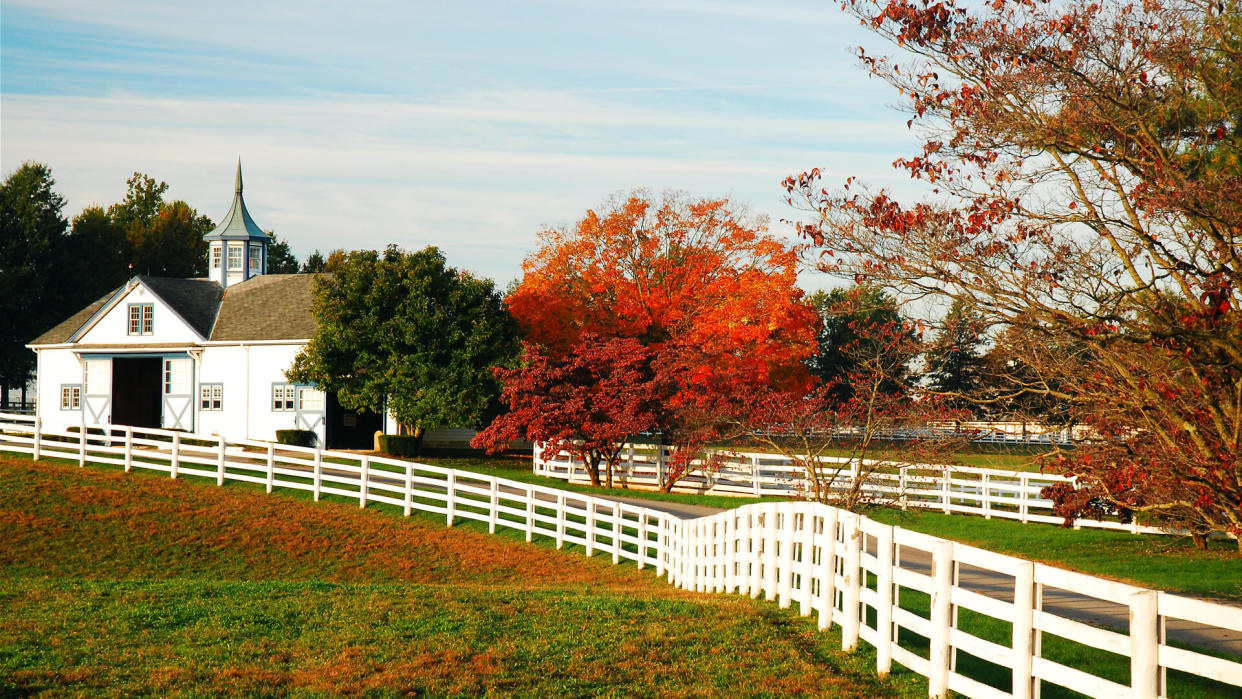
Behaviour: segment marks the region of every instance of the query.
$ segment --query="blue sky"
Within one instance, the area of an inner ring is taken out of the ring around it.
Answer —
[[[235,160],[242,157],[248,205],[258,223],[289,241],[300,258],[313,249],[439,245],[453,264],[496,278],[501,285],[520,274],[520,264],[543,227],[570,224],[613,193],[637,187],[683,189],[696,196],[729,196],[770,219],[773,231],[787,233],[782,177],[820,166],[834,183],[850,175],[906,193],[911,186],[889,163],[915,149],[892,90],[857,67],[851,47],[875,41],[831,3],[603,2],[438,3],[404,2],[233,2],[5,0],[0,7],[0,161],[6,174],[28,159],[51,165],[71,217],[90,204],[110,204],[123,196],[126,178],[137,169],[169,183],[171,192],[214,219],[228,211]],[[828,283],[814,274],[803,276],[804,287],[819,288]]]

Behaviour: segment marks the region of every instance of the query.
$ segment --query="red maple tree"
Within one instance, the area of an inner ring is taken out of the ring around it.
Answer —
[[[663,489],[667,490],[688,471],[704,445],[727,434],[731,423],[721,405],[752,388],[769,386],[804,391],[812,383],[802,361],[815,351],[816,317],[796,285],[798,255],[791,247],[767,233],[761,223],[736,210],[727,200],[691,200],[671,194],[658,201],[636,192],[586,216],[572,227],[543,231],[539,250],[525,260],[523,282],[506,303],[528,338],[551,357],[570,357],[588,335],[604,340],[628,338],[649,352],[652,389],[659,407],[650,411],[646,428],[674,450]]]

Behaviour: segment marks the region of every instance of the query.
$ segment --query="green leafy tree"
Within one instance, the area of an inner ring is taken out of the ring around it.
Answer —
[[[138,171],[127,181],[127,193],[124,200],[108,209],[109,217],[124,229],[131,249],[133,273],[175,277],[191,277],[204,276],[207,272],[207,244],[203,237],[215,227],[210,218],[201,215],[184,201],[164,202],[163,197],[169,186]]]
[[[986,342],[986,324],[982,316],[962,299],[953,302],[940,327],[926,351],[928,391],[945,396],[948,407],[970,410],[977,415],[982,413],[982,406],[973,399],[978,397],[983,382],[985,361],[980,351]]]
[[[299,273],[299,264],[288,243],[279,239],[274,232],[269,231],[268,235],[272,238],[267,251],[267,274],[294,274]]]
[[[123,284],[130,276],[129,263],[132,257],[129,241],[124,228],[112,219],[102,207],[94,206],[85,209],[73,219],[70,234],[66,240],[60,267],[67,278],[74,280],[75,286],[65,312],[71,313]]]
[[[493,282],[447,266],[443,254],[434,247],[411,253],[390,245],[385,251],[357,251],[346,254],[334,272],[316,277],[312,310],[318,321],[318,332],[296,359],[288,379],[302,383],[314,383],[335,394],[346,409],[378,412],[386,408],[404,425],[414,426],[418,436],[424,427],[481,425],[499,412],[499,386],[490,368],[512,363],[519,349],[514,327]]]
[[[63,242],[67,225],[62,213],[65,199],[53,189],[55,183],[50,168],[42,163],[26,162],[8,176],[0,187],[0,402],[7,406],[8,388],[24,387],[34,367],[34,354],[23,346],[60,319],[64,298],[55,267]]]
[[[317,248],[310,253],[300,268],[301,273],[317,273],[326,271],[326,261],[321,252]]]
[[[915,356],[910,342],[894,342],[891,338],[877,339],[884,334],[872,331],[882,328],[901,328],[908,338],[913,338],[913,330],[901,314],[894,299],[878,287],[857,286],[817,292],[808,299],[820,316],[821,325],[817,340],[818,350],[807,362],[809,370],[827,386],[828,397],[834,404],[841,404],[853,397],[854,390],[848,377],[859,370],[860,357],[871,358],[891,368],[882,390],[887,393],[901,392],[908,380],[908,364]]]

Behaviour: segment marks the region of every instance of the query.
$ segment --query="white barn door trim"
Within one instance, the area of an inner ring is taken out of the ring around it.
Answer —
[[[193,432],[193,360],[188,357],[166,357],[163,361],[162,419],[161,424],[164,429],[178,429]]]
[[[84,359],[82,363],[83,367],[83,396],[82,405],[84,422],[89,425],[105,425],[111,423],[112,361],[108,359]]]

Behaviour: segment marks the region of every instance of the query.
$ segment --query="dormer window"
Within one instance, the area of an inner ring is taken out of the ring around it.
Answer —
[[[153,304],[149,303],[141,303],[128,305],[129,315],[128,334],[132,336],[153,334]]]
[[[228,250],[227,262],[229,271],[241,271],[243,262],[243,249],[242,245],[229,245]]]
[[[251,245],[249,248],[249,266],[251,271],[261,271],[262,267],[262,247],[258,245]]]

